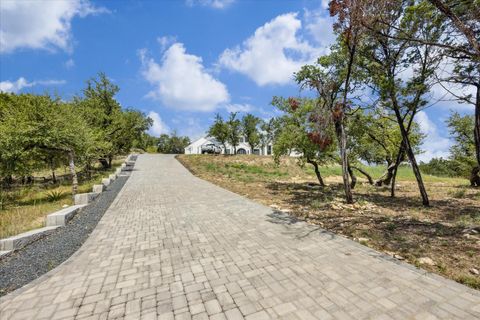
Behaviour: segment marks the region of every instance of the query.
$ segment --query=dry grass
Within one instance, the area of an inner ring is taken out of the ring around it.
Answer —
[[[37,228],[43,227],[46,215],[60,209],[65,205],[72,205],[71,186],[67,184],[52,186],[30,186],[8,190],[0,191],[5,203],[0,211],[0,239],[8,237]],[[102,178],[107,176],[115,171],[121,164],[124,160],[120,158],[114,161],[111,169],[104,171],[100,170],[94,173],[90,180],[80,181],[78,191],[80,193],[91,192],[93,185],[100,183]]]
[[[418,265],[418,259],[422,257],[430,257],[436,265],[420,265],[426,270],[440,274],[480,290],[480,277],[471,273],[471,269],[480,269],[480,190],[468,187],[468,181],[460,178],[446,178],[424,175],[432,206],[426,209],[421,204],[415,180],[408,167],[404,167],[399,170],[397,197],[391,199],[388,187],[373,187],[359,176],[359,182],[354,191],[356,203],[350,206],[344,202],[339,167],[320,168],[328,186],[322,189],[316,183],[316,179],[310,167],[300,168],[292,158],[282,159],[280,166],[276,166],[270,157],[248,156],[187,156],[183,155],[178,158],[192,173],[225,188],[267,205],[286,211],[321,227],[354,239],[366,238],[359,242],[388,254],[399,256],[410,263]],[[384,169],[380,168],[366,168],[377,179]]]

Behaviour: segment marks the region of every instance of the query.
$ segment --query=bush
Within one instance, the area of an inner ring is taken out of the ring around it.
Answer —
[[[65,195],[63,192],[55,190],[54,190],[47,192],[46,198],[48,202],[53,202],[61,200],[64,196]]]

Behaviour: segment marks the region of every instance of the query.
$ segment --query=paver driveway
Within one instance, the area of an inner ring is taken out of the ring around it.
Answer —
[[[65,318],[112,319],[116,318],[143,319],[338,319],[480,319],[480,293],[437,276],[425,274],[405,264],[396,263],[376,252],[353,242],[290,219],[286,216],[194,177],[170,155],[141,155],[132,176],[82,248],[64,264],[26,287],[0,299],[0,319],[61,319]]]

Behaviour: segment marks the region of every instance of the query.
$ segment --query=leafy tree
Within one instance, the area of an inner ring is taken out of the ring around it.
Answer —
[[[322,164],[330,162],[336,158],[334,151],[335,147],[332,139],[333,135],[331,128],[322,126],[318,126],[318,120],[315,115],[315,101],[310,99],[298,99],[292,98],[286,99],[279,97],[273,97],[272,104],[281,110],[286,114],[278,119],[279,124],[279,129],[273,149],[274,153],[274,158],[278,162],[280,157],[284,155],[288,155],[293,151],[300,153],[299,164],[309,163],[313,166],[319,183],[322,187],[325,186],[319,167]]]
[[[278,122],[276,118],[272,118],[267,121],[262,121],[260,125],[260,130],[259,134],[260,140],[260,145],[261,145],[263,149],[267,147],[272,144],[273,144],[275,137],[276,137],[279,130],[280,125],[279,120]]]
[[[226,123],[228,128],[228,138],[227,140],[230,145],[232,145],[233,149],[233,154],[237,154],[237,147],[239,143],[241,136],[242,133],[241,122],[237,117],[238,112],[231,112],[229,116],[229,118]]]
[[[397,162],[398,151],[402,144],[402,138],[394,115],[386,108],[378,107],[368,112],[356,112],[350,119],[348,126],[349,138],[349,153],[354,163],[357,157],[371,164],[381,165],[386,164],[387,168],[385,173],[381,177],[374,182],[378,186],[391,184],[395,170],[401,162],[405,161],[405,153],[402,153],[401,161]],[[415,154],[421,153],[420,146],[425,136],[421,133],[419,125],[413,122],[409,131],[409,136],[411,144],[414,149]],[[370,180],[371,179],[366,173],[362,173]],[[362,170],[358,167],[355,167],[356,170]]]
[[[225,153],[227,149],[226,146],[229,136],[229,127],[228,125],[218,113],[217,113],[215,117],[215,120],[211,127],[209,128],[208,133],[209,136],[212,137],[220,143],[225,151]]]
[[[54,156],[62,155],[67,158],[72,178],[72,193],[76,195],[78,184],[76,169],[77,160],[81,159],[78,155],[88,152],[94,141],[92,133],[86,122],[73,106],[58,99],[53,99],[46,95],[42,96],[37,96],[29,94],[16,95],[10,94],[1,98],[2,120],[0,124],[0,148],[2,154],[7,151],[6,156],[2,156],[2,175],[21,175],[26,173],[31,174],[33,170],[39,167],[38,160]],[[12,158],[21,163],[21,165],[10,166]]]
[[[440,158],[433,158],[427,163],[420,162],[420,166],[421,170],[425,173],[431,175],[439,176],[452,177],[458,176],[458,166],[454,161],[446,159]]]
[[[179,136],[174,130],[171,135],[163,134],[159,137],[158,142],[158,147],[157,151],[161,153],[170,154],[180,154],[184,153],[185,148],[190,144],[190,139],[185,136]]]
[[[160,140],[159,138],[151,135],[145,132],[143,132],[133,141],[132,148],[135,148],[140,149],[144,151],[151,152],[157,152],[158,147]]]
[[[97,78],[88,79],[86,88],[83,91],[83,97],[75,97],[74,102],[77,108],[81,111],[89,126],[93,129],[97,142],[97,151],[100,161],[104,168],[110,168],[113,158],[116,154],[119,148],[114,143],[118,141],[115,136],[118,131],[120,131],[123,121],[121,114],[121,105],[116,101],[114,96],[118,93],[119,87],[113,84],[104,73],[99,73]]]
[[[441,29],[429,24],[429,17],[422,15],[411,16],[407,14],[410,7],[410,1],[401,1],[395,2],[377,1],[364,8],[364,23],[370,25],[369,30],[364,39],[364,44],[362,48],[362,65],[369,77],[370,84],[378,96],[380,105],[391,110],[395,116],[402,138],[402,144],[397,157],[397,168],[405,152],[412,167],[424,205],[429,206],[429,200],[416,159],[409,132],[416,114],[427,105],[426,95],[434,83],[434,72],[438,65],[440,57],[436,48],[428,44],[413,43],[407,39],[400,39],[399,33],[416,35],[425,39],[438,39],[441,35]],[[395,183],[392,183],[392,195],[393,197]],[[393,178],[395,179],[396,169]]]
[[[299,72],[295,74],[296,81],[303,87],[316,90],[318,95],[318,102],[315,109],[315,114],[317,125],[322,126],[318,131],[321,132],[326,132],[328,127],[332,126],[334,127],[340,153],[342,168],[342,173],[345,195],[347,203],[353,203],[353,197],[349,177],[347,147],[347,137],[345,127],[345,121],[347,113],[350,108],[348,104],[344,104],[344,90],[351,90],[350,85],[350,79],[345,87],[345,61],[349,59],[345,57],[345,51],[338,47],[334,47],[332,51],[329,55],[320,57],[315,64],[303,66]]]
[[[241,123],[242,127],[242,132],[244,136],[246,141],[249,145],[251,150],[251,154],[253,154],[255,149],[260,143],[260,136],[259,132],[258,127],[261,122],[261,119],[251,114],[246,114],[242,119]]]
[[[474,134],[471,129],[475,121],[473,115],[466,115],[462,116],[457,112],[453,112],[447,121],[447,125],[455,143],[450,149],[451,161],[455,163],[456,170],[459,175],[466,176],[470,175],[470,182],[472,186],[480,186],[480,179],[478,171],[471,171],[468,169],[475,165],[475,154],[476,150],[475,145],[475,139]]]

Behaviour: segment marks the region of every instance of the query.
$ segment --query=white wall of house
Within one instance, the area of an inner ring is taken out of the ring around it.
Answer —
[[[185,149],[185,154],[201,154],[201,150],[204,145],[213,143],[221,147],[222,151],[222,154],[234,154],[234,149],[230,144],[226,143],[226,149],[220,144],[213,139],[207,137],[203,137],[196,140],[189,145]],[[251,154],[251,149],[248,143],[246,143],[244,138],[242,137],[237,148],[237,154]],[[261,155],[272,155],[272,148],[271,144],[268,146],[255,148],[255,153]]]

